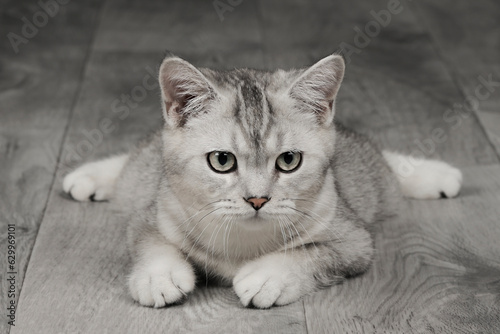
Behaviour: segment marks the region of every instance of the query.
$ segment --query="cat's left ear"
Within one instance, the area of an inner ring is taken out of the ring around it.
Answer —
[[[170,55],[165,58],[160,66],[159,79],[161,89],[162,101],[162,105],[165,119],[168,125],[172,127],[182,127],[188,119],[201,113],[207,108],[209,102],[215,98],[215,91],[204,75],[195,67],[183,59]]]
[[[343,58],[339,55],[333,54],[319,61],[301,74],[294,82],[291,87],[289,92],[290,96],[296,100],[300,108],[305,112],[311,112],[315,113],[320,123],[328,126],[333,120],[335,109],[334,103],[344,75],[345,65]]]

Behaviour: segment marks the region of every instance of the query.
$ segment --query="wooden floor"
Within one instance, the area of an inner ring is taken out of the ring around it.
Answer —
[[[500,333],[500,3],[495,0],[403,1],[394,9],[387,0],[355,1],[263,0],[256,2],[219,0],[219,13],[211,1],[108,0],[66,1],[52,17],[38,13],[42,10],[36,0],[0,1],[0,155],[1,333],[204,333]],[[338,118],[348,126],[366,134],[383,147],[445,160],[465,170],[464,188],[459,199],[432,201],[408,201],[401,216],[377,226],[375,263],[367,274],[314,294],[288,306],[266,310],[244,309],[230,288],[200,287],[184,305],[159,310],[140,307],[131,300],[125,288],[128,265],[123,226],[110,212],[107,204],[79,204],[62,195],[61,179],[74,165],[126,149],[161,123],[159,96],[153,80],[158,63],[167,49],[200,66],[221,68],[250,67],[267,69],[305,66],[342,47],[350,61],[338,102]],[[16,250],[16,298],[8,297],[7,224],[15,224]],[[14,327],[9,326],[6,309],[12,299],[18,305]],[[374,24],[374,13],[389,8],[394,13],[380,17],[385,26]],[[23,17],[38,24],[35,32],[24,27]],[[360,37],[355,29],[369,29],[370,36]],[[13,47],[8,36],[18,35]]]

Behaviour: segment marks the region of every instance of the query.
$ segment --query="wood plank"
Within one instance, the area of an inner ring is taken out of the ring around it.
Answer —
[[[498,301],[500,262],[498,258],[500,247],[497,241],[500,234],[498,220],[500,209],[497,204],[500,200],[500,167],[496,165],[471,167],[466,169],[462,194],[457,199],[447,200],[421,201],[413,200],[407,202],[399,217],[382,223],[376,234],[376,254],[374,264],[367,274],[310,296],[305,300],[308,329],[309,333],[329,333],[333,332],[352,333],[495,333],[500,329],[500,305]]]
[[[82,70],[99,11],[100,5],[98,1],[89,1],[87,7],[82,9],[75,2],[64,5],[32,36],[19,45],[12,46],[7,37],[9,33],[22,37],[23,16],[32,22],[33,15],[42,9],[32,1],[4,1],[0,14],[2,41],[0,45],[0,156],[0,197],[0,255],[2,259],[0,263],[1,280],[0,304],[4,310],[11,300],[18,302],[30,256],[47,203],[49,193],[55,178],[55,171],[66,127],[69,121],[72,107],[78,93]],[[15,224],[16,250],[16,261],[13,271],[7,265],[7,224]],[[8,286],[5,275],[10,271],[16,272],[15,298],[11,299],[7,294]],[[4,315],[0,324],[0,332],[8,333],[10,328]],[[71,17],[78,17],[78,21],[70,20]]]
[[[489,139],[496,149],[498,154],[500,155],[500,112],[496,111],[489,111],[479,110],[477,115],[487,134]]]
[[[100,203],[83,204],[68,200],[60,195],[59,185],[51,194],[46,216],[42,225],[33,254],[19,309],[19,324],[11,333],[23,333],[35,330],[42,332],[66,332],[93,333],[108,329],[119,332],[133,332],[161,330],[174,333],[193,332],[233,333],[235,329],[244,333],[272,330],[278,333],[299,333],[305,330],[304,312],[300,303],[267,311],[244,309],[230,288],[201,288],[183,305],[160,310],[145,308],[135,304],[129,295],[126,286],[127,265],[129,261],[125,246],[125,226],[108,209],[108,204]],[[113,114],[109,107],[120,91],[129,92],[133,82],[142,82],[143,73],[140,65],[154,60],[157,54],[138,54],[122,52],[95,52],[90,61],[82,94],[76,108],[65,151],[70,151],[82,141],[87,140],[82,131],[93,131],[106,116],[112,119]],[[158,124],[161,118],[156,94],[151,94],[125,120],[113,120],[116,130],[88,154],[88,159],[122,149],[136,141],[136,137],[147,132]],[[95,78],[106,69],[118,75]],[[64,172],[62,167],[56,177],[61,180]],[[156,115],[148,112],[154,106],[158,109]]]
[[[500,19],[500,5],[497,1],[489,0],[474,2],[461,0],[459,1],[419,1],[414,4],[421,21],[432,35],[439,52],[455,75],[455,79],[462,89],[464,95],[473,99],[476,113],[500,156],[500,115],[500,85],[500,30],[498,26]],[[484,84],[493,80],[492,84]]]
[[[493,148],[474,117],[469,117],[460,121],[446,118],[444,113],[455,104],[464,101],[460,89],[454,82],[450,72],[434,49],[427,31],[423,29],[406,3],[402,2],[400,13],[392,15],[389,25],[380,29],[379,34],[370,39],[368,46],[353,54],[337,102],[337,118],[349,127],[372,137],[380,146],[434,158],[440,158],[461,166],[495,163],[499,161]],[[264,39],[267,61],[273,66],[299,67],[308,65],[339,48],[343,42],[355,46],[356,28],[364,29],[368,23],[374,21],[371,11],[387,10],[387,1],[377,1],[349,3],[316,1],[292,1],[285,8],[280,1],[262,1],[261,12],[264,22]],[[445,140],[435,140],[431,134],[436,131],[444,133]]]
[[[455,249],[460,249],[460,241],[455,244],[443,233],[437,234],[432,224],[445,219],[447,231],[456,223],[464,225],[474,216],[472,211],[462,218],[464,210],[461,205],[439,202],[414,202],[401,219],[384,223],[377,237],[377,245],[382,245],[373,268],[366,276],[347,281],[344,285],[320,292],[304,300],[309,333],[329,333],[333,332],[370,333],[378,332],[399,333],[416,331],[459,332],[457,319],[466,319],[469,323],[463,325],[466,330],[481,328],[491,332],[498,324],[498,306],[492,293],[497,286],[493,277],[498,273],[498,268],[493,249],[490,254],[470,253],[470,249],[454,253]],[[471,166],[498,162],[495,152],[475,118],[469,117],[456,127],[442,119],[446,110],[464,99],[459,87],[454,81],[452,73],[436,53],[429,35],[419,24],[409,7],[392,18],[391,23],[358,54],[353,55],[338,101],[338,118],[352,128],[369,135],[383,147],[388,147],[406,152],[413,152],[424,144],[431,148],[428,140],[435,129],[442,129],[447,139],[424,152],[426,157],[439,157],[461,166]],[[353,43],[354,35],[348,31],[357,26],[361,27],[374,18],[369,15],[371,10],[385,9],[386,2],[354,3],[344,4],[338,3],[308,2],[306,7],[301,1],[292,2],[296,7],[283,16],[274,15],[281,6],[276,0],[261,3],[265,27],[266,58],[274,65],[283,63],[293,67],[304,66],[332,51],[342,42]],[[490,206],[498,199],[498,187],[485,193],[481,191],[465,208],[474,208],[484,195],[494,194]],[[442,255],[425,253],[427,246],[444,253],[438,246],[442,244],[456,246]],[[475,232],[465,228],[456,232],[456,238],[467,239]],[[488,225],[492,225],[498,213],[490,210],[483,216]],[[494,174],[498,179],[498,170],[491,174],[486,166],[487,173],[477,181],[481,186]],[[473,249],[485,240],[476,232]],[[332,13],[331,21],[317,16],[318,12]],[[483,282],[489,294],[475,288]],[[484,280],[478,275],[468,273],[480,272],[489,273]],[[448,296],[440,291],[451,285]],[[498,235],[497,228],[492,234],[491,243]],[[428,313],[426,308],[429,301],[433,303]],[[472,266],[467,268],[458,261],[463,261]],[[471,265],[480,260],[480,268]],[[463,279],[453,279],[460,274],[465,275]],[[440,309],[440,305],[448,305],[448,309]],[[442,284],[439,275],[446,275]],[[481,226],[482,234],[489,230]],[[471,306],[475,312],[466,313]],[[427,224],[433,228],[426,230]]]
[[[261,34],[256,17],[255,3],[244,1],[235,6],[228,6],[233,10],[222,13],[223,22],[221,21],[213,1],[196,1],[198,0],[160,2],[151,0],[145,1],[132,1],[114,0],[110,2],[107,19],[102,25],[96,40],[95,50],[104,51],[156,52],[161,54],[167,50],[192,62],[198,66],[217,68],[227,68],[244,67],[265,68],[261,43]]]
[[[182,305],[159,310],[141,307],[133,302],[125,286],[129,260],[125,247],[125,226],[108,209],[108,204],[84,204],[73,202],[60,195],[61,188],[59,183],[51,194],[46,214],[33,254],[19,309],[19,325],[11,333],[40,332],[68,332],[93,333],[109,330],[115,332],[151,332],[159,330],[178,333],[192,332],[207,333],[251,333],[255,332],[302,333],[306,330],[303,309],[300,303],[267,311],[248,309],[242,307],[231,288],[201,287]],[[78,101],[64,148],[64,154],[56,177],[60,181],[66,171],[82,161],[125,150],[142,136],[162,123],[157,90],[148,90],[145,98],[120,119],[124,112],[113,110],[113,102],[123,94],[132,94],[134,88],[143,86],[143,80],[161,59],[161,48],[139,49],[120,43],[112,47],[105,48],[98,42],[89,62],[81,95]],[[116,0],[106,7],[104,16],[115,15],[114,22],[121,24],[126,21],[132,26],[139,26],[143,21],[142,14],[129,15],[130,6]],[[256,38],[256,31],[247,29],[258,26],[253,21],[242,27],[236,18],[232,24],[229,20],[224,22],[235,37],[239,34]],[[190,22],[181,18],[171,24],[177,27],[179,34],[187,29]],[[202,54],[193,54],[194,62],[200,64],[218,64],[212,59],[205,59]],[[96,132],[105,118],[110,120],[109,127],[114,129],[108,133]],[[180,55],[190,55],[189,37],[186,43],[177,45]],[[105,23],[96,39],[102,41],[115,33],[108,33]],[[234,43],[234,37],[225,35],[216,41],[226,46]],[[155,7],[155,11],[149,11],[152,16],[163,15],[169,10]],[[244,49],[233,58],[235,64],[246,57]],[[95,138],[95,145],[82,144],[91,141],[89,137]],[[230,59],[229,55],[222,53],[223,59]],[[253,54],[262,54],[262,50],[255,50]],[[149,30],[144,30],[142,35],[147,36]],[[148,9],[152,2],[143,7]]]
[[[64,332],[93,333],[107,331],[133,333],[162,331],[176,333],[249,333],[272,330],[277,333],[300,333],[305,330],[304,315],[301,307],[294,305],[269,311],[246,309],[242,307],[233,291],[228,288],[199,288],[183,305],[162,309],[145,308],[135,304],[129,295],[126,286],[128,256],[125,246],[125,234],[123,222],[115,219],[107,209],[107,204],[83,204],[70,202],[53,193],[45,222],[39,233],[39,238],[32,256],[32,263],[22,296],[18,326],[12,329],[12,333],[26,333],[36,331],[43,333]]]
[[[462,326],[467,329],[492,329],[478,323],[483,320],[493,326],[497,324],[498,305],[490,292],[498,286],[493,277],[498,268],[493,256],[499,249],[486,243],[499,233],[493,223],[498,213],[493,205],[498,199],[498,185],[488,179],[498,177],[498,167],[472,167],[468,170],[463,197],[453,201],[411,202],[401,219],[383,223],[377,236],[377,262],[368,274],[305,299],[306,316],[302,302],[265,311],[241,308],[231,289],[212,287],[198,289],[185,304],[160,310],[144,308],[133,303],[126,290],[127,256],[124,244],[124,225],[109,212],[108,204],[79,204],[60,195],[60,182],[51,192],[46,213],[32,257],[18,311],[19,325],[11,333],[42,332],[174,332],[233,333],[258,332],[306,333],[305,315],[309,333],[330,332],[337,325],[341,333],[350,328],[353,332],[398,331],[414,327],[424,332],[429,324],[446,332],[464,318],[470,322]],[[253,2],[244,1],[220,21],[210,1],[169,2],[112,0],[107,6],[85,77],[82,93],[77,103],[56,177],[60,181],[68,169],[81,162],[125,150],[140,137],[161,123],[157,91],[147,88],[146,97],[128,112],[113,110],[113,102],[123,94],[131,94],[136,87],[144,87],[143,81],[160,61],[163,49],[169,49],[200,66],[226,67],[243,66],[264,68],[305,66],[335,50],[342,41],[353,43],[355,25],[361,26],[371,20],[370,11],[386,8],[386,1],[346,4],[322,1],[260,2],[258,12]],[[339,118],[355,129],[371,135],[382,145],[409,152],[415,149],[415,140],[425,141],[434,128],[443,127],[448,139],[438,145],[428,156],[440,157],[463,166],[499,162],[475,118],[466,119],[455,132],[442,120],[443,112],[461,98],[460,91],[447,68],[436,54],[428,34],[406,8],[351,62],[338,104]],[[468,220],[479,221],[475,227],[465,224]],[[473,313],[462,315],[472,305]]]

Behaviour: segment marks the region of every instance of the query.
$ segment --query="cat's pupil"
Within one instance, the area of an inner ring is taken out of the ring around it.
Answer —
[[[220,153],[218,156],[218,160],[220,165],[222,166],[226,164],[228,159],[227,154],[225,153]]]
[[[288,153],[284,155],[284,162],[287,164],[291,164],[293,160],[293,153]]]

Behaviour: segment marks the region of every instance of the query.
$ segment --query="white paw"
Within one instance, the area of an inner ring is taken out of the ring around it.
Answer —
[[[274,305],[285,305],[296,301],[307,292],[308,282],[304,282],[288,268],[279,262],[281,255],[277,257],[271,258],[263,258],[253,262],[249,263],[242,267],[233,280],[234,289],[241,302],[245,306],[253,305],[258,308],[268,308]]]
[[[442,161],[428,160],[419,160],[420,164],[416,165],[414,172],[410,175],[401,179],[400,178],[403,194],[408,197],[419,199],[427,199],[450,198],[457,196],[461,188],[463,178],[461,171]]]
[[[97,201],[102,201],[111,198],[116,181],[127,159],[127,155],[122,155],[91,163],[86,164],[78,168],[66,176],[63,181],[63,190],[70,195],[74,199],[78,201],[86,201],[90,200]]]
[[[129,287],[132,298],[144,306],[151,306],[158,308],[181,301],[189,292],[193,291],[195,284],[195,275],[192,268],[187,262],[179,260],[174,262],[163,259],[157,259],[145,265],[140,263],[135,266],[129,278]]]

